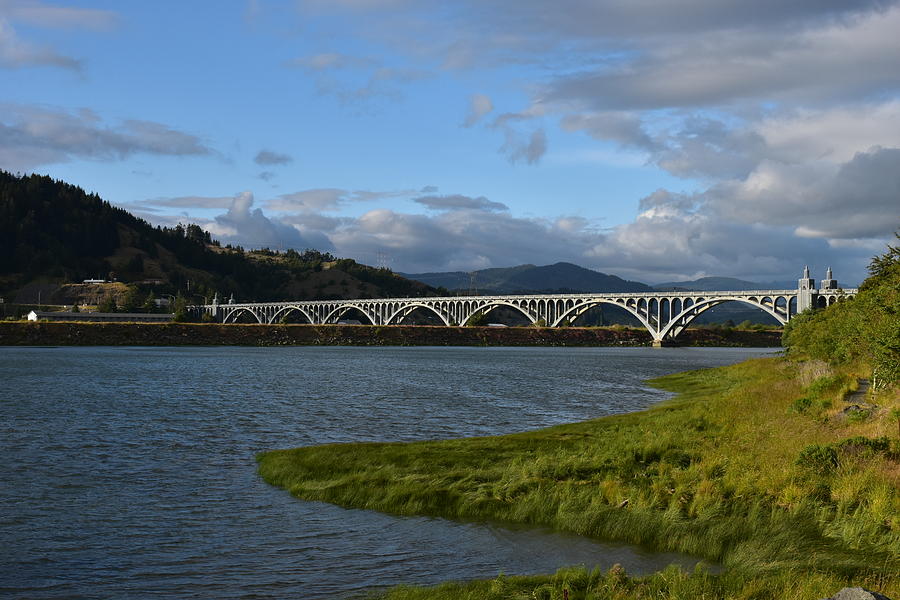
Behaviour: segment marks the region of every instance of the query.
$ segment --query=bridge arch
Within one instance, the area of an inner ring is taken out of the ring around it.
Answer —
[[[592,308],[603,304],[607,304],[621,308],[633,316],[650,332],[652,336],[656,337],[656,331],[642,315],[640,311],[641,302],[617,302],[613,300],[600,298],[589,300],[579,303],[559,315],[550,326],[557,327],[565,320],[573,321],[585,312]]]
[[[292,311],[300,312],[309,322],[310,324],[314,324],[315,322],[312,316],[300,306],[287,306],[281,308],[274,313],[269,321],[270,324],[277,323],[279,318],[287,315]]]
[[[264,324],[264,318],[254,310],[248,307],[240,307],[231,310],[224,315],[222,323],[234,322],[238,315],[242,313],[246,313],[252,316],[260,324]]]
[[[483,304],[478,304],[472,303],[472,305],[467,307],[467,312],[461,321],[461,325],[465,325],[476,313],[486,314],[495,308],[505,306],[513,308],[521,313],[533,324],[538,320],[537,316],[531,313],[527,310],[511,302],[500,300],[487,301]]]
[[[415,302],[403,306],[392,313],[385,321],[385,325],[390,325],[398,315],[401,315],[396,324],[400,324],[404,318],[413,312],[409,309],[422,308],[428,310],[437,315],[446,326],[450,326],[450,321],[448,317],[435,307],[424,303]]]
[[[356,304],[345,304],[333,309],[323,320],[323,324],[329,324],[334,319],[338,319],[349,310],[354,309],[358,310],[361,313],[370,321],[370,324],[375,325],[376,321],[375,317],[372,315],[361,306]]]
[[[696,318],[709,309],[727,302],[739,302],[761,310],[770,315],[783,325],[787,323],[788,317],[777,312],[777,301],[768,296],[758,299],[754,298],[734,297],[705,298],[696,302],[671,318],[665,327],[661,328],[657,339],[662,340],[666,338],[674,339],[692,323]],[[786,299],[786,305],[790,305],[790,300]]]

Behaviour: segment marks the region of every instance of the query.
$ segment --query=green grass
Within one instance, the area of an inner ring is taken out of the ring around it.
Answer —
[[[551,575],[525,576],[499,576],[494,579],[469,582],[450,582],[431,587],[398,586],[373,597],[385,600],[533,600],[539,599],[562,600],[567,592],[569,600],[657,600],[662,599],[706,600],[775,598],[782,599],[813,599],[829,597],[847,583],[829,574],[799,571],[784,571],[774,576],[754,577],[744,573],[731,572],[715,575],[701,569],[688,573],[672,567],[645,577],[630,577],[619,567],[614,567],[607,572],[597,570],[589,571],[582,567],[566,567]],[[853,585],[871,589],[884,589],[886,582],[885,578],[875,577],[855,581]]]
[[[824,597],[817,589],[791,584],[799,573],[823,586],[846,582],[869,582],[889,595],[900,596],[900,468],[897,445],[842,440],[858,437],[875,439],[896,432],[896,423],[885,416],[859,425],[829,418],[825,398],[844,393],[846,375],[825,372],[805,383],[804,365],[781,359],[760,359],[729,367],[672,375],[653,382],[680,395],[650,410],[512,435],[429,442],[330,445],[269,452],[258,456],[261,477],[301,498],[387,512],[542,525],[603,539],[635,543],[662,550],[684,552],[725,565],[726,575],[660,573],[646,580],[626,578],[633,597],[650,597],[666,577],[697,596],[672,588],[661,597]],[[399,589],[389,592],[390,598],[465,597],[497,582],[474,582],[457,588]],[[521,593],[533,598],[536,588],[546,585],[550,597],[556,576],[521,579]],[[791,408],[800,397],[810,397],[821,409],[810,415]],[[585,586],[581,597],[620,597],[592,592]],[[598,578],[600,574],[581,573],[580,578]]]

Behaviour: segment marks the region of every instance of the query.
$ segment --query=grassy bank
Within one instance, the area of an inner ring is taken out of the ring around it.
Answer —
[[[794,362],[780,358],[756,360],[725,368],[684,373],[656,380],[656,385],[680,393],[675,399],[646,411],[512,435],[431,442],[331,445],[269,452],[258,456],[261,477],[301,498],[387,512],[545,525],[584,535],[684,552],[721,563],[727,569],[724,575],[662,573],[640,581],[613,574],[566,571],[555,576],[501,579],[425,590],[402,588],[389,592],[390,598],[489,597],[541,597],[559,597],[564,586],[577,598],[592,590],[607,589],[600,597],[715,597],[812,598],[829,596],[845,584],[863,585],[900,598],[900,448],[896,439],[897,422],[889,417],[888,408],[900,405],[895,394],[878,398],[883,408],[866,418],[843,418],[843,396],[856,386],[852,372],[837,372],[821,362]]]
[[[615,326],[602,328],[467,327],[332,325],[271,325],[164,323],[0,322],[0,346],[31,345],[124,345],[135,346],[228,345],[263,346],[318,345],[410,346],[647,346],[652,342],[647,330]],[[780,346],[780,332],[731,329],[700,329],[686,331],[679,340],[686,345],[715,346],[775,347]]]

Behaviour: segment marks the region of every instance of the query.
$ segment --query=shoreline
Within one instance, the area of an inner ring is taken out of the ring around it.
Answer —
[[[20,322],[0,322],[0,346],[295,346],[542,346],[581,347],[635,347],[650,346],[652,342],[649,332],[643,329],[620,327],[586,328],[480,327],[334,325],[267,325],[249,324],[143,323]],[[781,347],[781,330],[691,329],[679,336],[677,346]]]
[[[649,581],[667,585],[677,580],[678,597],[824,598],[843,587],[861,585],[896,598],[900,590],[897,524],[891,525],[891,478],[898,456],[880,445],[897,425],[885,419],[870,423],[829,420],[839,413],[851,374],[835,372],[810,378],[803,365],[783,358],[752,359],[729,367],[687,372],[652,380],[650,384],[678,395],[646,410],[507,435],[420,442],[330,444],[264,452],[256,456],[263,480],[302,499],[402,515],[424,515],[459,520],[485,520],[543,526],[603,540],[638,544],[659,551],[678,551],[723,565],[724,572],[661,573],[641,578],[626,577],[624,572],[596,573],[565,569],[556,574],[446,584],[429,588],[399,587],[378,596],[390,599],[475,597],[504,583],[524,595],[549,586],[557,596],[576,579],[629,589],[628,598],[658,597],[643,588]],[[797,412],[791,406],[805,392],[834,414]],[[831,448],[835,463],[811,463],[809,448]]]

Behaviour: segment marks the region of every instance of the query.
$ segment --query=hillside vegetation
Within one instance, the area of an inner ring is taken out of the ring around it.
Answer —
[[[78,284],[86,278],[113,279],[162,294],[181,292],[197,300],[219,294],[222,300],[233,294],[237,299],[272,300],[435,295],[435,291],[425,285],[402,278],[387,269],[376,269],[314,250],[278,253],[267,249],[252,251],[221,245],[196,224],[156,227],[78,187],[40,175],[17,176],[0,170],[0,293],[21,290],[26,297],[29,283]],[[56,292],[58,303],[69,303],[83,292],[75,287],[62,290],[44,285],[43,303],[53,303]],[[36,294],[30,295],[21,302],[37,302]],[[96,296],[95,289],[83,293]]]
[[[800,318],[785,336],[789,356],[750,361],[729,367],[677,374],[654,381],[654,385],[679,393],[674,399],[645,411],[506,436],[409,443],[341,444],[268,452],[258,456],[261,477],[301,498],[388,512],[548,526],[585,535],[689,553],[722,564],[724,574],[664,572],[645,578],[630,578],[619,570],[606,574],[571,568],[554,575],[453,584],[431,588],[398,588],[384,593],[387,598],[737,598],[807,599],[828,597],[842,587],[858,585],[900,598],[900,396],[892,365],[897,358],[897,293],[900,277],[897,248],[872,263],[872,274],[858,298]],[[875,373],[879,383],[863,395],[859,384]]]
[[[792,320],[784,330],[784,344],[794,356],[814,358],[845,368],[856,368],[862,373],[870,373],[875,390],[883,390],[896,383],[900,377],[900,246],[889,246],[886,253],[874,259],[870,266],[870,277],[861,285],[859,295],[851,302],[840,302],[824,310],[809,311]]]

